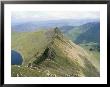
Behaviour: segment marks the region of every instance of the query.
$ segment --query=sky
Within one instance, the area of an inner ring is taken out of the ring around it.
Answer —
[[[14,11],[16,12],[12,12],[11,17],[12,22],[20,22],[35,21],[42,21],[53,20],[68,19],[99,19],[100,17],[100,13],[98,12],[93,11],[91,12],[85,11],[85,12],[83,11],[81,12],[82,11],[78,12],[74,11],[76,12],[68,11]]]

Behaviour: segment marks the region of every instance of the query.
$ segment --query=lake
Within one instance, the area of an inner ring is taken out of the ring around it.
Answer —
[[[11,51],[11,65],[21,65],[23,61],[23,59],[20,53],[16,51],[12,50]]]

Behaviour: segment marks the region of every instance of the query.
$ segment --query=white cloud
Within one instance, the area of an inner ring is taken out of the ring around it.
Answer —
[[[56,18],[57,18],[61,19],[59,18],[63,19],[67,18],[68,19],[83,19],[87,18],[91,19],[95,19],[99,18],[99,13],[97,12],[71,12],[67,11],[65,12],[49,12],[47,13],[49,17]]]
[[[74,12],[68,11],[50,11],[46,12],[48,11],[42,12],[44,11],[40,12],[42,11],[38,12],[37,10],[37,12],[33,11],[24,11],[26,12],[22,11],[15,11],[17,12],[12,12],[12,21],[23,21],[21,22],[26,21],[32,21],[37,20],[35,21],[39,20],[37,21],[46,20],[51,20],[66,19],[99,19],[100,17],[100,13],[98,12],[94,12],[92,11],[93,12],[84,11],[86,12],[82,11],[83,12],[79,11],[81,12],[72,11]]]

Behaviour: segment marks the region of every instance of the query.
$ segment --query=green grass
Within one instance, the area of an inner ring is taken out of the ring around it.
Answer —
[[[83,30],[83,25],[82,27],[78,26],[76,27],[74,27],[74,28],[67,32],[66,33],[65,35],[73,41],[75,41],[79,35],[85,32],[86,31],[88,30],[85,28]]]
[[[83,51],[81,55],[76,55],[80,57],[79,58],[77,62],[76,60],[73,60],[67,56],[64,52],[64,48],[65,46],[67,50],[74,48],[73,52],[76,52],[77,50],[82,51],[81,48],[80,48],[73,44],[73,45],[70,43],[68,39],[61,35],[59,35],[55,37],[52,37],[51,34],[49,38],[48,36],[50,35],[45,32],[47,31],[41,30],[42,31],[32,32],[24,32],[20,33],[12,32],[12,50],[18,51],[22,55],[23,59],[23,64],[19,66],[15,65],[12,65],[11,72],[12,70],[11,74],[14,78],[15,77],[18,75],[20,77],[40,77],[54,76],[63,77],[71,76],[75,77],[86,76],[99,76],[99,71],[98,73],[97,67],[99,62],[96,62],[99,60],[98,55],[100,54],[94,54],[97,52],[91,52],[85,48],[83,47],[88,54],[89,56],[84,55],[83,53]],[[51,52],[54,53],[54,58],[52,59],[48,59],[48,57],[49,53],[45,51],[48,47],[51,48]],[[83,63],[85,66],[86,67],[82,67],[80,63]],[[30,62],[32,65],[32,67],[27,65],[29,65]],[[53,31],[49,31],[49,33],[53,33]],[[89,53],[92,53],[90,56]],[[80,60],[82,61],[78,62]],[[74,57],[72,58],[74,59]]]
[[[90,43],[86,44],[80,44],[80,46],[84,48],[88,53],[88,54],[92,56],[89,58],[89,59],[97,69],[99,72],[100,70],[100,52],[96,50],[98,49],[96,49],[92,51],[90,51],[90,48],[94,48],[94,43]]]
[[[45,33],[44,35],[45,31],[39,31],[37,32],[29,32],[15,33],[14,31],[14,35],[12,32],[12,43],[11,41],[12,45],[12,50],[14,50],[20,52],[22,56],[24,61],[23,64],[26,64],[30,62],[28,61],[33,61],[32,57],[33,58],[36,57],[36,54],[40,54],[44,49],[47,45],[48,44],[48,40],[46,38]]]

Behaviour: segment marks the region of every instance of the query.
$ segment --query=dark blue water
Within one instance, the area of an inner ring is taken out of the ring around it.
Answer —
[[[12,50],[11,53],[11,65],[21,65],[23,61],[23,59],[21,55],[21,54],[16,51]]]

